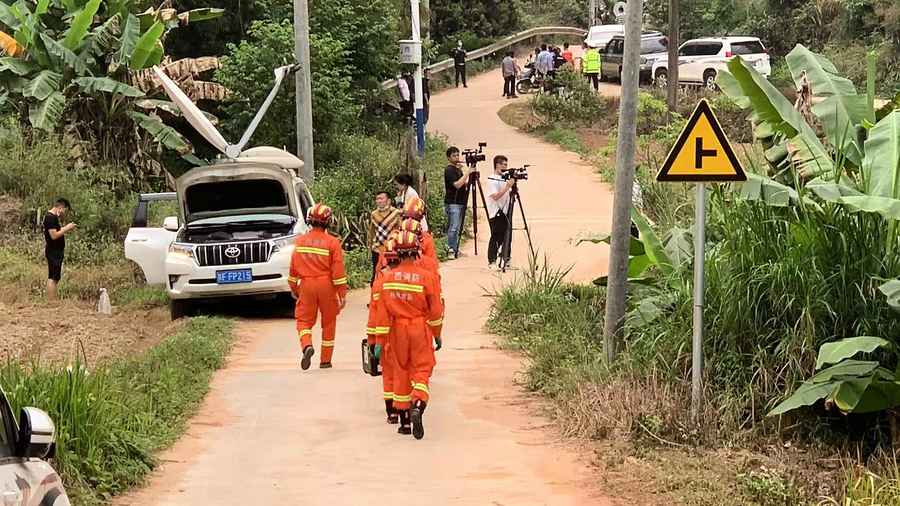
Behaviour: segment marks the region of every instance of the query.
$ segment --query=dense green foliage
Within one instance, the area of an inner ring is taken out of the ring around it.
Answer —
[[[67,491],[79,505],[104,504],[112,495],[138,484],[156,465],[155,452],[173,442],[208,390],[209,379],[213,372],[222,366],[232,340],[231,323],[222,319],[194,318],[179,332],[142,355],[87,369],[78,363],[68,369],[50,368],[37,364],[30,367],[12,362],[0,367],[0,380],[15,410],[25,406],[36,406],[47,411],[57,426],[57,443],[56,468],[63,477]]]
[[[513,1],[495,0],[431,0],[431,37],[438,41],[444,41],[450,38],[463,40],[462,34],[470,34],[480,37],[497,38],[513,33],[520,28],[519,12],[517,3]],[[473,49],[470,45],[465,47]]]

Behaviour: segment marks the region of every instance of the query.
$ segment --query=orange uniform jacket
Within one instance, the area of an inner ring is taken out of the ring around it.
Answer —
[[[374,327],[390,329],[395,320],[409,320],[424,319],[434,337],[441,337],[443,306],[441,298],[441,288],[437,276],[429,269],[418,264],[405,262],[396,268],[384,272]]]
[[[330,278],[337,294],[343,298],[347,291],[347,280],[340,241],[326,231],[318,228],[313,229],[297,238],[291,261],[288,281],[295,296],[299,296],[299,283],[306,278]]]
[[[423,231],[420,236],[420,244],[421,256],[425,257],[429,257],[433,259],[435,265],[439,265],[439,260],[437,255],[433,237],[431,233]]]

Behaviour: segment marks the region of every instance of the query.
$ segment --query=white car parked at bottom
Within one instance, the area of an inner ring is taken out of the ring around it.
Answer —
[[[727,69],[727,63],[735,57],[739,56],[767,79],[771,73],[770,56],[758,37],[720,37],[718,38],[706,38],[690,40],[679,46],[678,83],[703,85],[715,90],[718,73]],[[657,86],[664,87],[668,84],[668,57],[657,59],[652,68],[653,81]]]

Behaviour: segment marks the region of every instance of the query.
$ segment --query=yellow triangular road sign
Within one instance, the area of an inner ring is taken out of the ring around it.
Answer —
[[[746,181],[746,176],[724,132],[706,100],[702,99],[695,109],[656,177],[657,181],[681,182]]]

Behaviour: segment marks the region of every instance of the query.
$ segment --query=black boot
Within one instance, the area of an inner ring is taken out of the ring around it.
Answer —
[[[311,345],[307,346],[303,350],[303,356],[301,360],[301,369],[306,370],[310,367],[311,363],[311,359],[314,354],[314,349]]]
[[[427,404],[421,400],[415,401],[411,410],[410,411],[410,415],[412,426],[412,432],[416,440],[421,440],[424,436],[423,415]]]
[[[399,410],[399,421],[400,425],[398,429],[398,434],[407,435],[411,434],[412,430],[410,426],[410,414],[409,410]]]
[[[390,399],[386,399],[385,404],[387,416],[387,424],[399,424],[399,416],[397,411],[393,407],[393,401]]]

